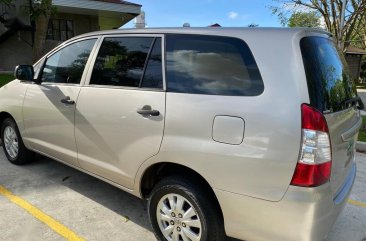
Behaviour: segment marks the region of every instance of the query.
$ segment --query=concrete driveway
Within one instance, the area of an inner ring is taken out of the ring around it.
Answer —
[[[141,200],[95,178],[44,157],[38,156],[36,162],[25,166],[14,166],[7,161],[1,148],[0,153],[0,240],[22,241],[35,240],[82,240],[151,241],[155,240],[148,221],[145,205]],[[358,170],[356,182],[350,201],[332,229],[327,241],[366,241],[366,154],[357,153]]]

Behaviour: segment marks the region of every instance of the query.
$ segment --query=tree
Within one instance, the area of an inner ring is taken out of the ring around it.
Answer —
[[[353,44],[351,45],[358,48],[365,49],[366,47],[366,42],[365,44],[366,38],[366,32],[365,21],[364,19],[362,24],[361,22],[361,27],[363,23],[363,25],[364,27],[359,29],[353,36],[351,36],[350,44]]]
[[[46,39],[48,24],[49,20],[51,16],[55,11],[55,9],[52,5],[52,0],[39,0],[35,1],[30,10],[30,14],[31,20],[35,21],[35,37],[33,45],[32,54],[33,52],[33,62],[37,61],[40,57],[42,57]]]
[[[320,27],[320,19],[318,14],[316,14],[318,13],[313,11],[311,12],[296,12],[292,14],[288,21],[288,27],[307,27],[316,28]]]
[[[273,0],[273,1],[277,3],[275,6],[271,6],[272,13],[277,15],[282,23],[286,22],[288,14],[301,11],[314,11],[320,15],[320,17],[324,19],[326,29],[334,35],[338,45],[344,50],[348,47],[354,38],[365,26],[366,10],[366,0]],[[343,1],[346,3],[344,21],[344,25],[341,27],[342,13],[342,5]]]
[[[48,25],[49,20],[51,15],[55,13],[56,9],[52,5],[52,0],[35,0],[30,2],[30,6],[29,13],[35,33],[34,34],[34,39],[32,51],[33,59],[34,62],[38,60],[42,56],[45,43]],[[0,3],[6,4],[10,5],[14,0],[0,0]]]
[[[0,3],[11,4],[9,3],[13,0],[0,0]]]

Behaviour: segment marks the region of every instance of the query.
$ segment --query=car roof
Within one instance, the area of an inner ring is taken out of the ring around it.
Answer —
[[[275,28],[253,27],[198,27],[200,28],[192,27],[183,27],[179,28],[148,28],[140,29],[136,28],[126,29],[120,29],[101,31],[92,32],[84,34],[77,36],[69,40],[71,41],[80,38],[95,36],[106,35],[131,34],[191,34],[214,35],[219,35],[228,36],[232,35],[245,34],[263,33],[271,35],[282,34],[294,35],[303,32],[316,32],[325,34],[331,36],[331,34],[323,29],[305,28]]]

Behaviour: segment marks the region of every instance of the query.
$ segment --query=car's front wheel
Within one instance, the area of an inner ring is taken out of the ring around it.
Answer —
[[[8,118],[3,121],[1,128],[1,137],[3,149],[6,156],[8,160],[12,163],[17,165],[21,165],[30,162],[32,158],[33,153],[26,148],[23,142],[21,137],[17,126],[15,122],[12,118]]]
[[[201,188],[196,184],[181,177],[169,177],[159,182],[153,190],[148,203],[149,215],[155,234],[158,240],[165,241],[222,241],[225,237],[223,229],[223,222],[218,209],[204,188]]]

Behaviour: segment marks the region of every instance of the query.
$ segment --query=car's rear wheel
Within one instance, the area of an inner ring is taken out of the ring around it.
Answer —
[[[214,205],[213,199],[205,192],[204,188],[200,189],[199,185],[179,177],[169,177],[159,182],[152,191],[148,204],[150,220],[156,236],[158,240],[165,241],[222,241],[225,237],[222,218],[216,205]]]
[[[3,149],[6,156],[8,160],[12,163],[17,165],[21,165],[30,162],[32,159],[33,153],[26,148],[23,142],[16,124],[12,118],[8,118],[3,121],[1,128],[1,137]]]

